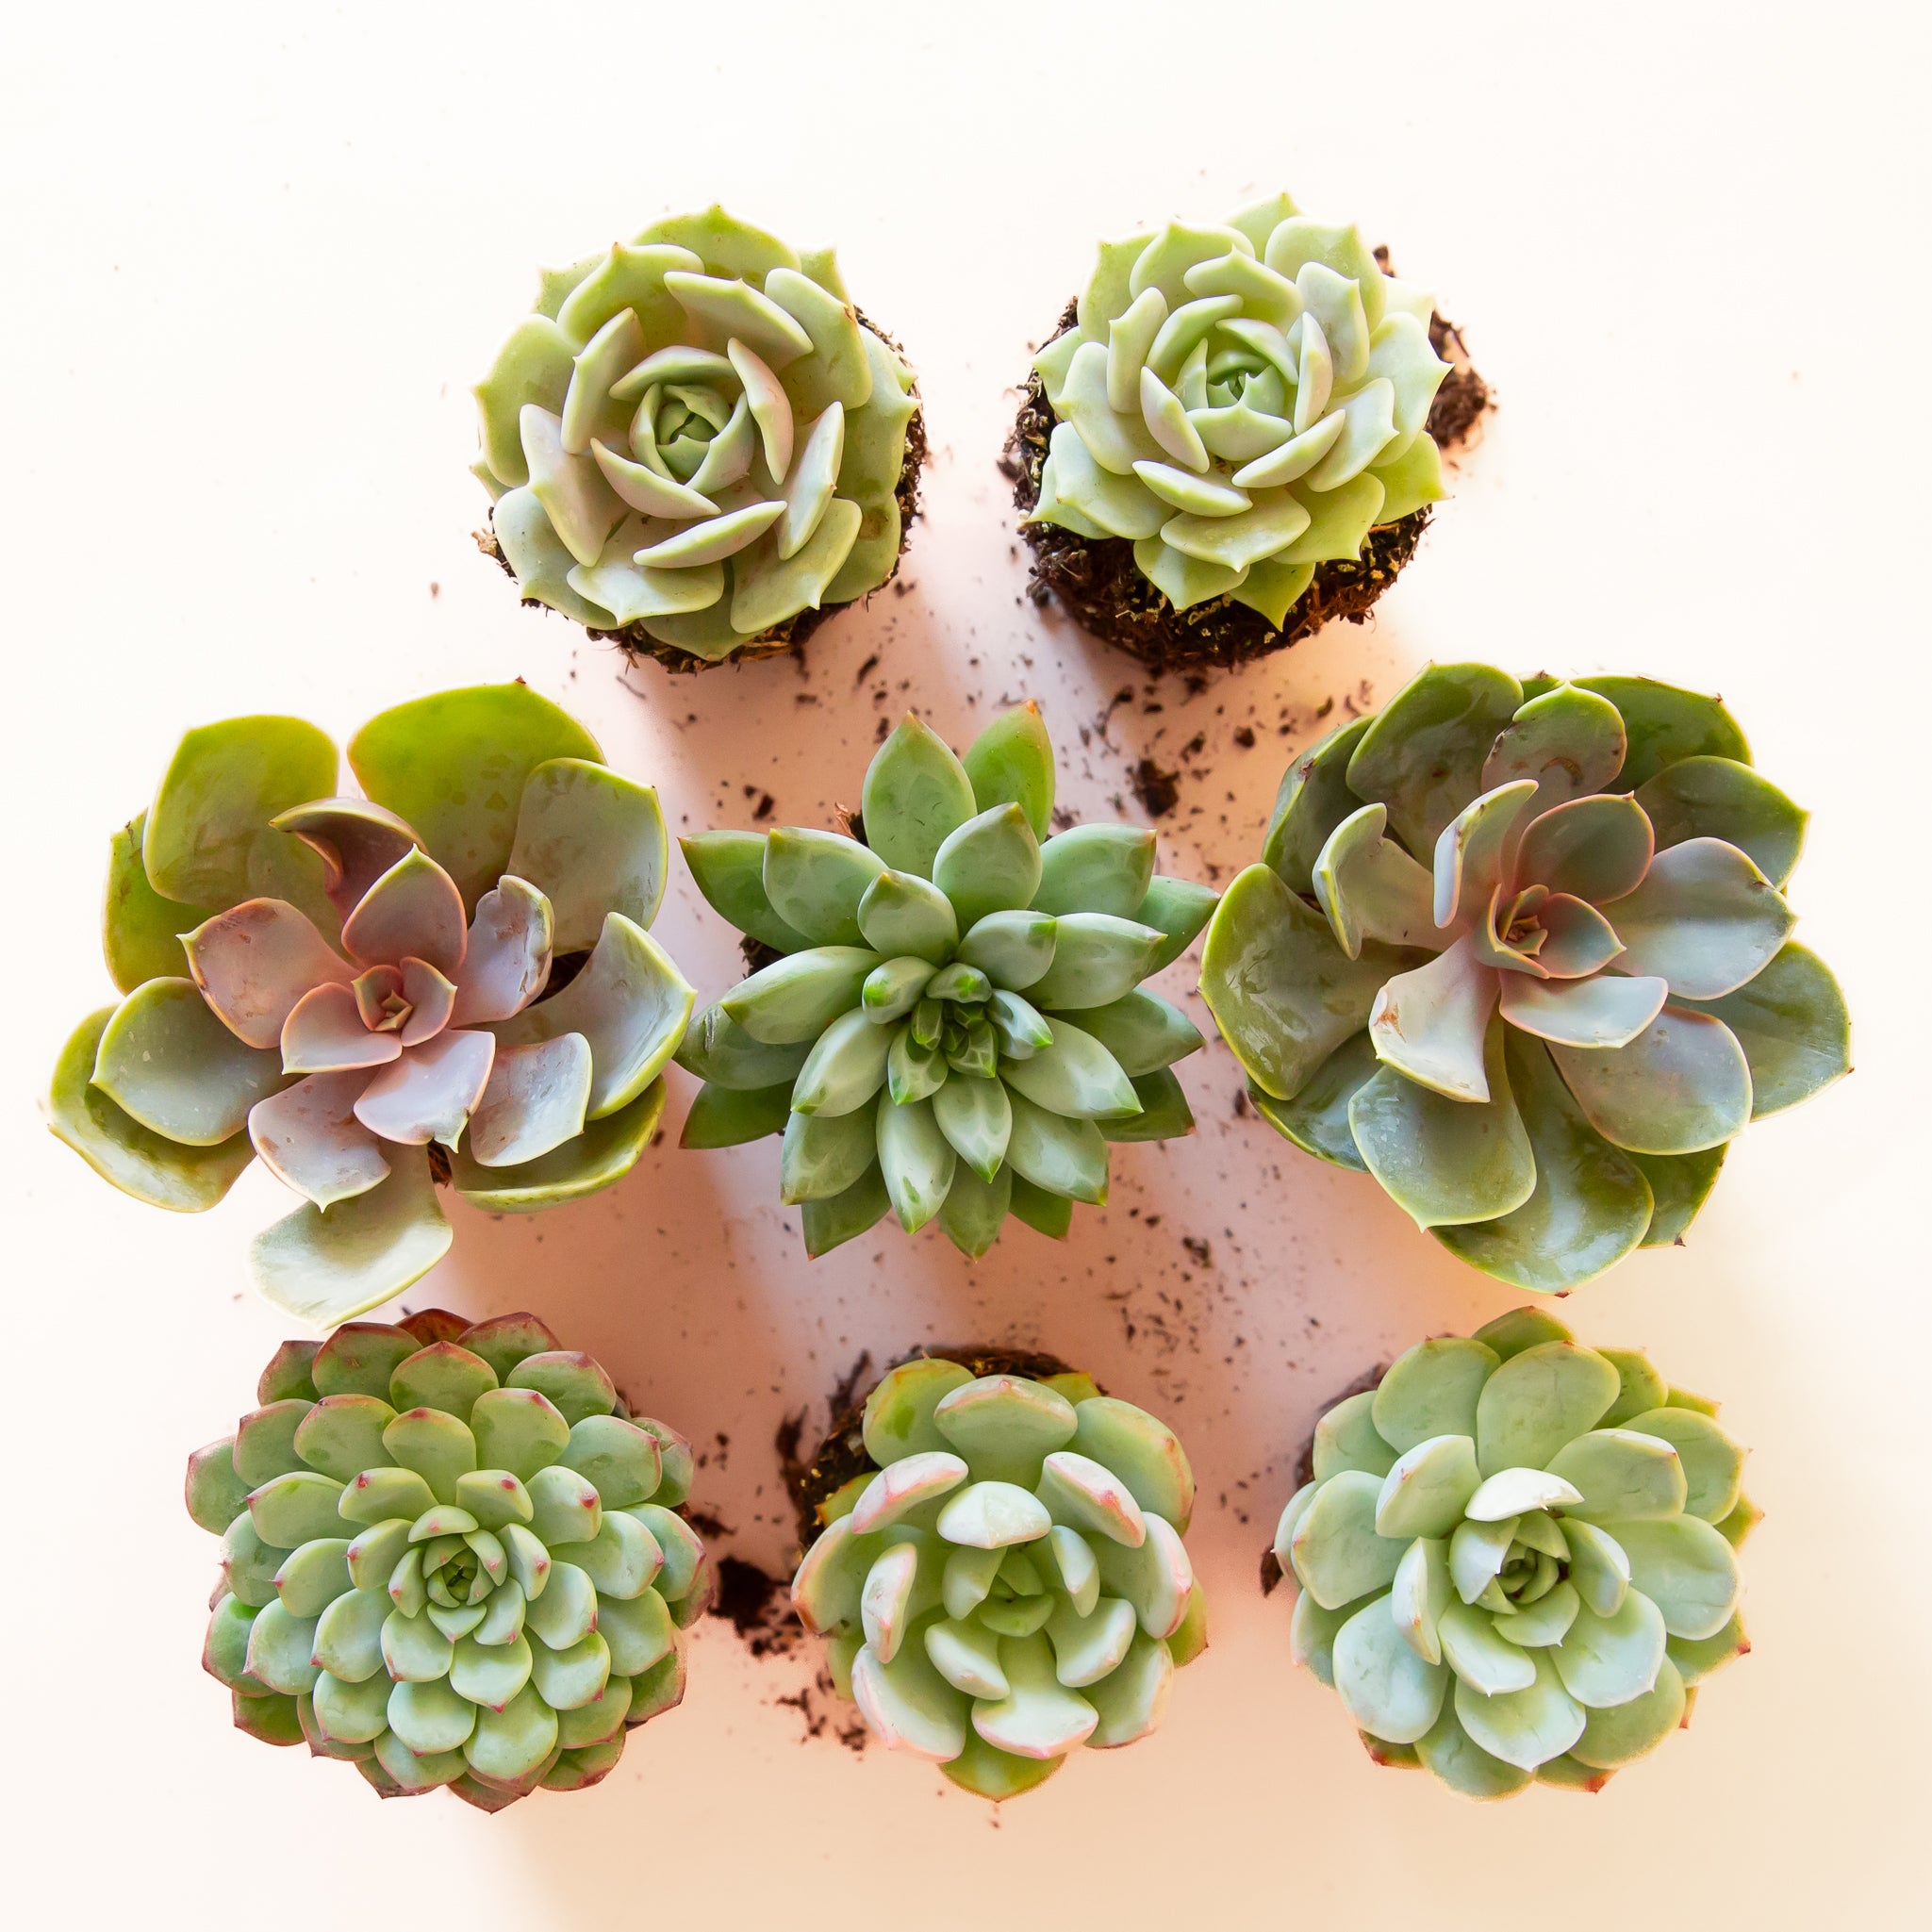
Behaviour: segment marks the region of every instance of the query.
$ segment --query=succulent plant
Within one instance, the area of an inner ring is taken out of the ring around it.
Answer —
[[[255,1156],[307,1203],[256,1237],[252,1266],[260,1290],[288,1312],[327,1325],[396,1295],[440,1259],[452,1240],[434,1181],[493,1212],[536,1210],[593,1192],[623,1177],[652,1135],[665,1099],[661,1074],[689,1020],[693,992],[647,931],[662,896],[669,846],[655,794],[605,768],[596,741],[563,711],[517,683],[440,693],[380,714],[355,734],[347,755],[365,797],[338,797],[339,752],[327,735],[297,718],[242,717],[191,731],[181,740],[150,808],[112,840],[104,923],[107,968],[125,999],[84,1020],[62,1049],[47,1107],[52,1131],[125,1194],[184,1213],[213,1207]]]
[[[1790,937],[1795,917],[1781,893],[1802,849],[1807,816],[1751,767],[1744,736],[1720,701],[1640,677],[1528,678],[1468,663],[1428,668],[1378,713],[1346,723],[1299,759],[1284,777],[1260,863],[1237,876],[1217,910],[1206,944],[1200,990],[1249,1079],[1255,1107],[1287,1138],[1326,1161],[1370,1173],[1415,1221],[1468,1263],[1525,1290],[1559,1293],[1592,1279],[1637,1247],[1678,1241],[1713,1184],[1728,1142],[1749,1122],[1804,1100],[1849,1067],[1849,1028],[1842,996],[1825,966]]]
[[[231,1691],[235,1726],[272,1745],[307,1742],[313,1755],[352,1760],[382,1796],[414,1795],[445,1786],[482,1809],[497,1810],[538,1788],[569,1792],[599,1782],[620,1759],[627,1732],[681,1701],[686,1670],[678,1639],[711,1599],[712,1565],[696,1532],[679,1512],[694,1473],[690,1445],[662,1422],[632,1415],[605,1370],[524,1313],[476,1323],[433,1309],[390,1325],[349,1323],[322,1343],[286,1342],[259,1378],[256,1408],[188,1461],[188,1513],[224,1544],[204,1654],[205,1669]]]
[[[1183,952],[1213,909],[1212,890],[1154,873],[1154,834],[1126,825],[1084,824],[1048,837],[1054,795],[1053,750],[1031,702],[997,718],[961,758],[910,715],[878,750],[864,779],[862,837],[806,829],[705,833],[680,842],[709,903],[751,938],[781,955],[694,1018],[678,1063],[705,1081],[685,1129],[684,1145],[712,1148],[782,1132],[782,1197],[801,1204],[805,1245],[814,1257],[867,1230],[891,1211],[909,1233],[936,1218],[960,1250],[975,1258],[992,1246],[1008,1213],[1050,1236],[1067,1232],[1073,1201],[1105,1202],[1110,1141],[1162,1139],[1190,1131],[1194,1121],[1171,1065],[1203,1043],[1183,1013],[1139,983]]]
[[[884,1742],[939,1762],[951,1781],[988,1798],[1005,1798],[1044,1782],[1075,1746],[1117,1747],[1147,1736],[1160,1721],[1175,1672],[1206,1645],[1205,1602],[1183,1544],[1196,1494],[1187,1457],[1173,1430],[1135,1406],[1102,1395],[1084,1374],[983,1374],[944,1357],[919,1357],[890,1371],[866,1399],[863,1417],[864,1468],[818,1505],[823,1528],[805,1552],[793,1582],[793,1601],[806,1627],[828,1638],[834,1681]]]
[[[1046,345],[1033,364],[1056,421],[1030,522],[1053,524],[1085,537],[1131,539],[1137,568],[1178,612],[1228,597],[1282,631],[1323,562],[1357,559],[1372,528],[1395,523],[1445,495],[1437,447],[1426,426],[1437,388],[1450,371],[1430,344],[1431,296],[1385,273],[1356,228],[1313,222],[1283,193],[1205,228],[1176,224],[1103,245],[1070,327]]]
[[[1585,1347],[1546,1313],[1523,1308],[1464,1337],[1426,1341],[1400,1357],[1371,1389],[1339,1401],[1315,1427],[1312,1479],[1287,1503],[1275,1540],[1276,1557],[1299,1586],[1291,1637],[1296,1660],[1336,1691],[1379,1763],[1425,1767],[1456,1791],[1476,1798],[1506,1797],[1534,1782],[1594,1791],[1688,1721],[1700,1680],[1749,1649],[1740,1618],[1737,1550],[1760,1514],[1740,1491],[1744,1453],[1716,1423],[1716,1404],[1668,1384],[1641,1351]]]
[[[762,640],[783,649],[794,619],[875,591],[893,574],[901,546],[900,485],[916,403],[910,368],[853,309],[830,250],[804,255],[716,207],[654,223],[635,239],[543,278],[536,310],[516,327],[477,391],[483,452],[475,471],[492,495],[495,545],[525,598],[688,665],[720,662]]]

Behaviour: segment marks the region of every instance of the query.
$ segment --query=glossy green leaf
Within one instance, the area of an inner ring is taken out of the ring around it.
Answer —
[[[1334,830],[1364,802],[1347,786],[1347,764],[1369,728],[1370,718],[1360,718],[1337,727],[1298,757],[1282,777],[1263,841],[1262,862],[1274,870],[1291,890],[1306,896],[1313,893],[1313,871],[1315,860]]]
[[[1748,1064],[1740,1043],[1722,1021],[1693,1007],[1667,1005],[1649,1028],[1623,1049],[1587,1049],[1551,1044],[1549,1053],[1591,1126],[1607,1140],[1637,1153],[1689,1154],[1720,1145],[1740,1131],[1751,1116],[1752,1084]]]
[[[768,835],[739,831],[712,831],[680,838],[680,845],[698,887],[711,906],[738,930],[783,953],[803,950],[810,943],[775,912],[767,895],[762,878]]]
[[[958,759],[929,727],[909,714],[881,747],[868,767],[863,787],[863,813],[867,845],[892,868],[932,878],[933,861],[944,840],[978,812],[970,779]]]
[[[1842,993],[1825,963],[1801,945],[1789,941],[1751,982],[1698,1009],[1722,1021],[1736,1038],[1749,1065],[1753,1119],[1775,1114],[1812,1096],[1851,1069],[1850,1021]]]
[[[805,1202],[801,1208],[803,1236],[808,1255],[815,1259],[868,1230],[892,1211],[893,1204],[882,1170],[875,1164],[850,1187],[828,1200]]]
[[[997,718],[970,745],[962,762],[972,789],[976,809],[983,812],[1008,801],[1022,808],[1037,839],[1047,841],[1055,793],[1055,771],[1050,740],[1035,702],[1029,700]]]
[[[740,1145],[784,1131],[791,1118],[791,1086],[787,1082],[761,1089],[730,1089],[707,1082],[699,1090],[686,1115],[679,1145],[685,1148],[708,1149]]]
[[[250,1049],[215,1017],[190,979],[153,979],[137,987],[113,1013],[101,1036],[92,1075],[95,1086],[141,1127],[170,1141],[199,1148],[216,1148],[244,1131],[251,1108],[287,1084],[278,1054]]]
[[[483,1167],[462,1147],[452,1156],[454,1185],[466,1200],[487,1212],[528,1212],[584,1197],[624,1178],[657,1131],[666,1098],[665,1082],[659,1077],[619,1112],[586,1122],[581,1133],[538,1158],[510,1166]]]
[[[1641,1592],[1655,1602],[1672,1637],[1706,1640],[1722,1629],[1735,1611],[1742,1581],[1732,1545],[1716,1528],[1696,1516],[1683,1515],[1657,1520],[1611,1522],[1604,1526],[1628,1557],[1632,1593]]]
[[[1358,799],[1385,803],[1397,836],[1415,857],[1431,854],[1441,831],[1482,790],[1482,769],[1495,740],[1523,703],[1522,687],[1512,677],[1486,666],[1469,664],[1428,667],[1375,716],[1349,758],[1346,784]]]
[[[1504,1362],[1486,1381],[1477,1406],[1478,1461],[1485,1477],[1514,1466],[1545,1469],[1559,1449],[1594,1427],[1619,1393],[1620,1379],[1614,1367],[1595,1352],[1565,1341],[1550,1341],[1525,1349]]]
[[[257,1235],[250,1249],[250,1270],[261,1294],[288,1313],[323,1326],[344,1321],[398,1295],[443,1258],[454,1237],[437,1201],[426,1160],[402,1158],[399,1149],[388,1179],[366,1193],[338,1203],[324,1214],[308,1203]]]
[[[1394,1743],[1412,1743],[1428,1734],[1436,1722],[1452,1678],[1446,1667],[1426,1663],[1404,1639],[1391,1614],[1388,1596],[1378,1596],[1349,1618],[1333,1639],[1332,1666],[1335,1687],[1355,1724]]]
[[[1663,977],[1677,997],[1707,1001],[1736,990],[1762,969],[1785,943],[1796,918],[1774,886],[1744,853],[1716,838],[1695,838],[1659,852],[1641,884],[1614,904],[1615,928],[1627,949],[1617,960],[1619,972]]]
[[[950,900],[928,880],[907,872],[882,871],[867,887],[856,910],[862,943],[889,960],[912,956],[937,966],[950,957],[958,943],[961,928]]]
[[[1183,954],[1209,921],[1220,896],[1210,886],[1177,878],[1155,875],[1132,917],[1140,924],[1156,929],[1166,935],[1147,968],[1149,977],[1172,964]]]
[[[1625,763],[1615,781],[1616,790],[1636,791],[1665,768],[1689,758],[1709,755],[1750,764],[1747,741],[1719,700],[1643,677],[1609,675],[1577,679],[1576,685],[1609,699],[1622,714],[1628,742]]]
[[[1659,1406],[1634,1415],[1626,1425],[1632,1432],[1659,1439],[1675,1447],[1682,1466],[1685,1492],[1681,1508],[1711,1524],[1721,1524],[1739,1504],[1744,1451],[1708,1415],[1681,1407]],[[1640,1515],[1643,1511],[1598,1510],[1598,1515]]]
[[[744,980],[718,1002],[725,1014],[755,1040],[771,1047],[813,1042],[833,1019],[857,1005],[866,978],[881,962],[878,953],[860,948],[824,947],[799,952],[772,964]]]
[[[1745,851],[1775,887],[1783,888],[1802,852],[1808,815],[1749,766],[1730,757],[1708,756],[1688,757],[1660,769],[1637,789],[1637,801],[1652,821],[1660,851],[1697,838],[1715,838]]]
[[[1475,1437],[1480,1395],[1499,1361],[1497,1353],[1478,1339],[1449,1336],[1431,1339],[1410,1348],[1390,1366],[1376,1389],[1372,1415],[1378,1433],[1401,1454],[1438,1436]]]
[[[1035,909],[1052,914],[1108,913],[1126,919],[1135,916],[1152,881],[1156,844],[1153,832],[1126,825],[1098,823],[1075,826],[1046,840],[1040,849],[1041,879],[1030,903]]]
[[[178,938],[206,921],[219,908],[183,903],[157,893],[148,877],[142,858],[145,813],[112,835],[102,917],[104,950],[109,974],[118,989],[125,995],[148,980],[160,977],[186,977],[190,968]]]
[[[661,901],[668,869],[668,836],[656,792],[619,775],[601,764],[569,756],[539,764],[525,781],[506,871],[537,887],[550,901],[553,917],[553,950],[560,955],[591,949],[598,942],[606,912],[618,911],[642,928],[650,928]]]

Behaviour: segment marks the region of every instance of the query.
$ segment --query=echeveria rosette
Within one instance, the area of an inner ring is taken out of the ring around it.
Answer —
[[[1535,1782],[1593,1791],[1686,1723],[1701,1679],[1745,1652],[1736,1551],[1760,1515],[1740,1490],[1744,1453],[1715,1421],[1716,1405],[1668,1384],[1640,1351],[1583,1347],[1547,1313],[1525,1308],[1463,1337],[1427,1341],[1397,1359],[1373,1390],[1347,1397],[1321,1417],[1313,1445],[1313,1477],[1287,1504],[1276,1536],[1276,1557],[1300,1587],[1291,1633],[1295,1659],[1337,1691],[1373,1757],[1385,1764],[1425,1767],[1456,1791],[1476,1798],[1506,1797]]]
[[[699,1537],[679,1512],[694,1471],[689,1443],[663,1423],[631,1415],[606,1372],[524,1313],[476,1323],[430,1310],[395,1326],[347,1324],[322,1343],[285,1343],[261,1376],[255,1411],[188,1461],[188,1512],[224,1544],[203,1663],[232,1693],[236,1727],[274,1745],[306,1742],[314,1755],[351,1760],[384,1797],[448,1788],[481,1809],[497,1810],[536,1790],[576,1791],[603,1779],[621,1757],[627,1732],[681,1701],[686,1671],[679,1636],[709,1603],[713,1571]]]
[[[1135,1406],[1102,1395],[1083,1374],[979,1376],[953,1360],[920,1357],[889,1372],[866,1401],[862,1429],[869,1466],[820,1505],[822,1530],[805,1553],[793,1583],[793,1600],[806,1627],[828,1638],[833,1679],[883,1742],[939,1762],[951,1781],[988,1798],[1005,1798],[1043,1782],[1076,1746],[1119,1747],[1148,1735],[1160,1721],[1175,1671],[1206,1646],[1205,1603],[1182,1543],[1194,1507],[1194,1477],[1173,1430]]]
[[[1179,612],[1224,596],[1258,612],[1279,632],[1324,561],[1357,559],[1372,527],[1395,523],[1445,495],[1438,450],[1426,426],[1436,390],[1450,371],[1430,344],[1431,296],[1383,272],[1356,228],[1313,222],[1282,194],[1238,213],[1225,226],[1168,226],[1103,246],[1070,328],[1048,344],[1033,364],[1057,421],[1030,521],[1053,523],[1086,537],[1131,539],[1137,567]]]
[[[901,548],[900,481],[916,404],[911,370],[852,308],[830,250],[806,255],[716,208],[668,220],[543,280],[537,310],[518,325],[477,390],[483,452],[475,470],[492,494],[495,544],[525,598],[688,664],[718,663],[778,634],[802,614],[866,596],[890,578]]]
[[[1172,1065],[1203,1044],[1191,1020],[1139,983],[1178,958],[1204,924],[1215,900],[1211,889],[1155,873],[1155,834],[1128,825],[1082,825],[1048,837],[1054,795],[1053,750],[1032,702],[997,718],[961,759],[910,715],[879,749],[865,776],[861,840],[813,829],[708,833],[681,841],[700,888],[720,915],[781,956],[695,1017],[678,1062],[705,1082],[685,1129],[684,1145],[712,1148],[782,1132],[782,1197],[801,1206],[806,1249],[817,1257],[894,1214],[908,1233],[934,1220],[968,1257],[987,1251],[1009,1213],[1049,1236],[1065,1235],[1074,1201],[1105,1202],[1111,1141],[1163,1139],[1191,1131],[1193,1117]]]
[[[453,1237],[432,1184],[439,1178],[490,1211],[537,1210],[609,1186],[634,1165],[663,1111],[663,1072],[688,1022],[694,993],[647,931],[663,893],[669,844],[655,793],[607,769],[595,740],[566,713],[520,684],[439,693],[377,716],[352,739],[347,757],[364,796],[339,796],[339,752],[326,734],[296,718],[239,718],[192,731],[181,741],[150,809],[113,840],[104,919],[107,966],[125,999],[84,1020],[61,1053],[48,1107],[53,1131],[125,1194],[176,1212],[211,1208],[256,1156],[308,1203],[256,1237],[251,1265],[264,1295],[290,1313],[325,1325],[394,1296],[440,1260]]]
[[[1749,1122],[1804,1100],[1849,1067],[1849,1028],[1841,993],[1822,961],[1790,938],[1795,917],[1781,893],[1801,850],[1807,815],[1751,767],[1744,736],[1719,701],[1640,677],[1519,680],[1485,665],[1431,666],[1378,713],[1348,722],[1298,760],[1284,778],[1260,863],[1236,877],[1214,916],[1205,950],[1200,990],[1247,1075],[1256,1107],[1285,1137],[1329,1163],[1369,1172],[1412,1216],[1462,1260],[1521,1289],[1560,1293],[1592,1279],[1636,1248],[1678,1241],[1715,1181],[1727,1143]]]

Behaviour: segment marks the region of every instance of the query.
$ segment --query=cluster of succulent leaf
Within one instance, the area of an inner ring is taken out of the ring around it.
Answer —
[[[882,745],[865,775],[861,838],[809,829],[708,833],[681,841],[694,876],[711,905],[745,933],[782,955],[694,1018],[678,1062],[705,1082],[684,1133],[685,1146],[721,1147],[782,1131],[782,1197],[802,1206],[805,1246],[816,1256],[894,1214],[909,1233],[936,1218],[963,1253],[983,1254],[1009,1213],[1050,1236],[1066,1233],[1073,1202],[1105,1202],[1110,1141],[1161,1139],[1190,1131],[1194,1121],[1171,1065],[1203,1044],[1192,1021],[1139,983],[1176,959],[1204,924],[1215,898],[1209,889],[1156,874],[1152,832],[1122,825],[1082,825],[1048,837],[1054,795],[1053,750],[1031,702],[999,718],[961,758],[911,716]]]
[[[538,601],[594,629],[642,628],[652,638],[713,663],[806,610],[864,596],[890,577],[901,545],[898,487],[914,410],[911,370],[854,312],[830,250],[805,256],[718,208],[653,223],[635,239],[544,277],[536,310],[516,327],[477,391],[483,452],[475,471],[492,493],[495,539],[528,600]]]
[[[1759,1515],[1739,1487],[1744,1453],[1715,1422],[1715,1404],[1669,1385],[1641,1352],[1582,1347],[1549,1315],[1526,1308],[1462,1337],[1427,1341],[1397,1359],[1374,1390],[1346,1398],[1320,1419],[1313,1443],[1314,1478],[1285,1507],[1275,1553],[1299,1586],[1291,1636],[1296,1660],[1336,1690],[1372,1756],[1386,1764],[1422,1767],[1472,1798],[1506,1797],[1534,1782],[1593,1791],[1687,1721],[1699,1681],[1748,1649],[1738,1612],[1737,1549]]]
[[[314,1755],[349,1760],[386,1797],[447,1788],[482,1809],[496,1810],[539,1788],[570,1792],[598,1782],[619,1759],[627,1733],[682,1698],[685,1668],[678,1636],[709,1602],[712,1570],[699,1538],[677,1510],[692,1479],[690,1445],[661,1422],[630,1415],[606,1372],[524,1313],[475,1324],[432,1310],[396,1326],[347,1324],[322,1343],[285,1343],[262,1374],[257,1406],[226,1436],[189,1459],[186,1504],[194,1522],[224,1541],[203,1663],[231,1692],[236,1727],[274,1745],[306,1742]]]
[[[112,840],[105,916],[107,966],[124,999],[85,1019],[62,1050],[48,1108],[53,1130],[122,1191],[164,1209],[210,1208],[256,1157],[307,1203],[257,1237],[251,1258],[258,1286],[284,1309],[322,1324],[344,1319],[397,1294],[442,1257],[452,1238],[433,1187],[432,1149],[458,1193],[492,1211],[536,1210],[605,1187],[627,1172],[650,1139],[664,1104],[662,1074],[688,1022],[694,994],[647,931],[664,889],[669,843],[655,794],[605,768],[596,741],[566,714],[520,684],[447,692],[384,712],[355,734],[347,754],[364,797],[339,796],[339,751],[325,733],[297,718],[235,718],[184,736],[149,808]]]
[[[1225,226],[1179,225],[1105,244],[1078,305],[1076,324],[1046,345],[1034,364],[1057,421],[1032,518],[1089,537],[1131,539],[1138,570],[1180,610],[1226,595],[1280,627],[1323,561],[1356,559],[1372,527],[1394,522],[1444,495],[1438,450],[1425,425],[1446,368],[1430,344],[1431,296],[1383,272],[1355,227],[1317,223],[1281,194],[1234,215]]]
[[[820,1506],[824,1528],[802,1557],[792,1596],[806,1627],[828,1637],[833,1679],[883,1742],[937,1761],[959,1786],[997,1800],[1041,1784],[1076,1746],[1120,1747],[1148,1735],[1160,1721],[1175,1672],[1206,1645],[1205,1605],[1182,1543],[1194,1504],[1194,1477],[1175,1433],[1136,1406],[1102,1395],[1083,1374],[976,1376],[957,1362],[921,1357],[888,1373],[866,1401],[862,1434],[872,1463]]]
[[[1827,967],[1790,937],[1795,918],[1781,893],[1803,846],[1806,815],[1751,767],[1745,737],[1719,701],[1640,677],[1518,680],[1488,666],[1431,666],[1379,712],[1346,723],[1296,762],[1283,780],[1262,858],[1230,884],[1209,931],[1200,987],[1264,1117],[1309,1153],[1372,1175],[1419,1224],[1464,1261],[1520,1288],[1553,1293],[1590,1280],[1637,1247],[1678,1240],[1713,1184],[1728,1142],[1749,1122],[1804,1100],[1849,1067],[1848,1019]]]

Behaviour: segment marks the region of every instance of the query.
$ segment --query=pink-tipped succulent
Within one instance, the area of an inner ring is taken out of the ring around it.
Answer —
[[[599,1782],[619,1760],[628,1732],[681,1701],[686,1671],[679,1636],[710,1603],[713,1573],[700,1538],[680,1512],[695,1468],[688,1442],[663,1423],[632,1415],[606,1371],[524,1313],[476,1323],[430,1309],[395,1325],[348,1324],[323,1343],[285,1343],[259,1378],[256,1409],[189,1460],[185,1501],[195,1523],[223,1539],[222,1577],[212,1599],[203,1666],[231,1692],[236,1727],[260,1740],[353,1762],[383,1797],[415,1795],[444,1787],[493,1812],[540,1788],[570,1792]]]
[[[308,1204],[258,1237],[252,1261],[262,1292],[294,1314],[339,1322],[397,1294],[438,1261],[452,1240],[432,1181],[497,1211],[537,1209],[610,1185],[633,1165],[662,1113],[662,1073],[688,1021],[693,991],[646,931],[663,893],[668,838],[654,793],[606,769],[594,740],[556,706],[517,685],[440,694],[379,716],[350,743],[349,761],[367,796],[337,797],[338,751],[326,735],[297,718],[240,718],[188,735],[150,810],[115,839],[105,917],[107,964],[126,999],[83,1021],[59,1060],[49,1108],[52,1129],[124,1193],[175,1211],[212,1207],[255,1155]]]

